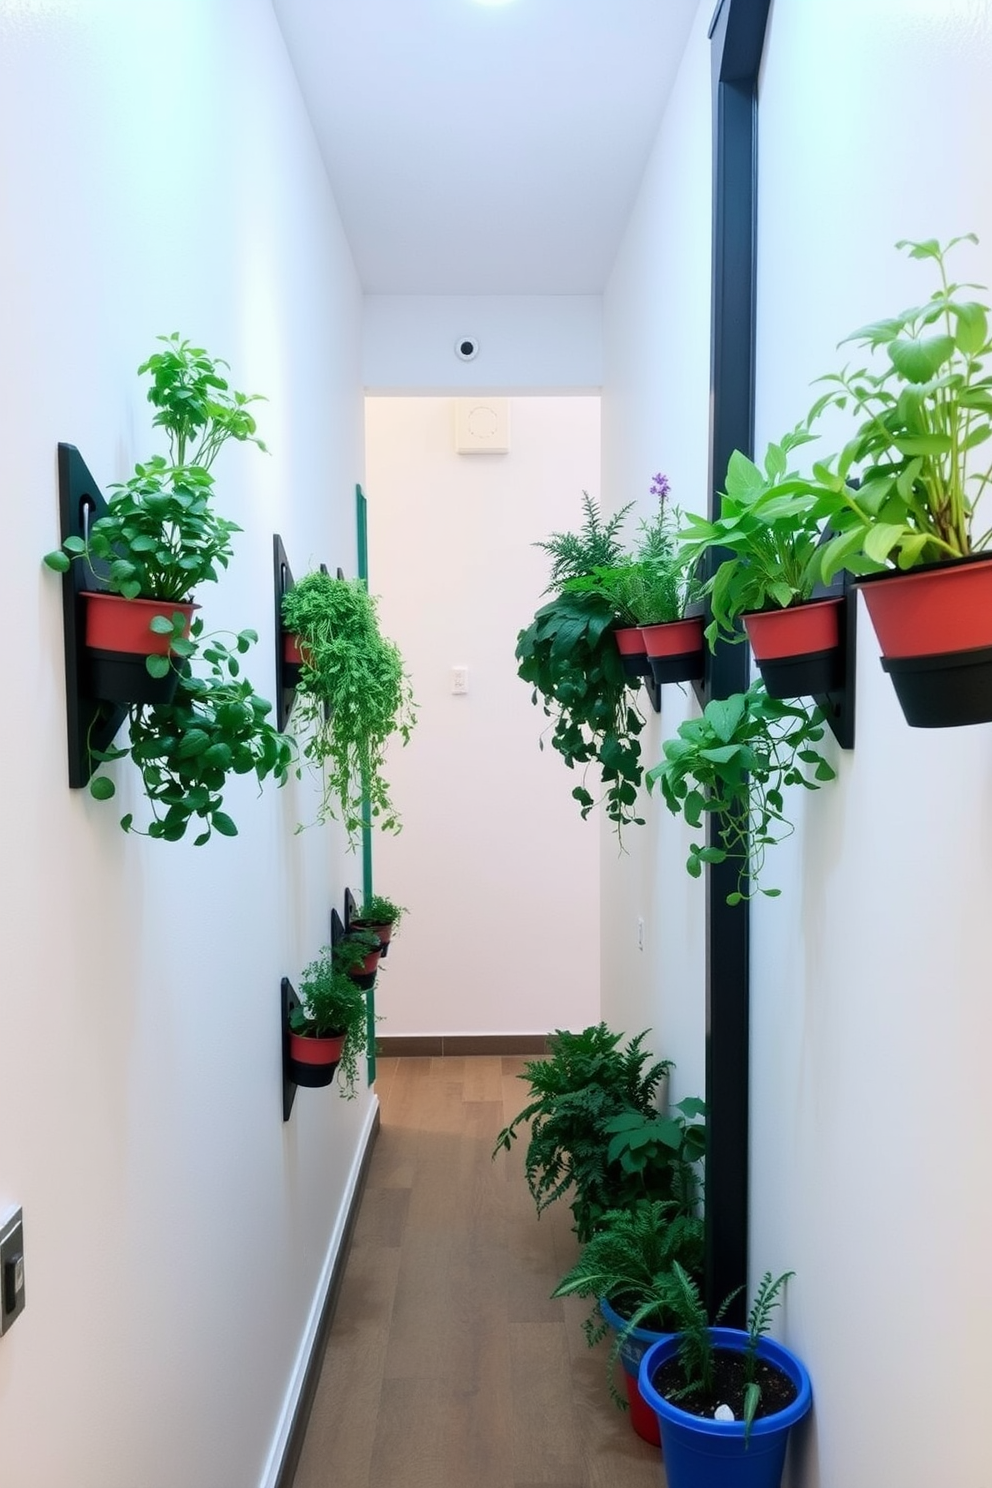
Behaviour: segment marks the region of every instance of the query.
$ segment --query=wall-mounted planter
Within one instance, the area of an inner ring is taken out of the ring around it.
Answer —
[[[661,704],[660,691],[652,673],[644,641],[640,627],[618,627],[613,632],[624,674],[631,683],[643,682],[647,691],[654,711],[660,712]]]
[[[153,618],[163,617],[171,622],[178,612],[185,617],[184,635],[188,636],[192,615],[197,606],[191,603],[124,598],[117,594],[85,590],[80,593],[85,603],[85,639],[86,651],[85,684],[90,696],[126,705],[133,703],[169,703],[175,695],[179,672],[173,667],[162,677],[152,677],[144,663],[149,655],[168,656],[172,637],[158,634],[149,627]]]
[[[908,725],[915,727],[956,727],[992,721],[992,555],[981,555],[899,573],[889,572],[858,579],[882,652],[882,667],[890,676]]]
[[[844,668],[840,619],[844,598],[819,599],[791,607],[744,614],[743,623],[766,690],[772,698],[789,699],[829,692],[842,685]]]
[[[656,684],[690,681],[703,677],[705,664],[703,617],[697,616],[668,623],[640,627],[651,673]]]

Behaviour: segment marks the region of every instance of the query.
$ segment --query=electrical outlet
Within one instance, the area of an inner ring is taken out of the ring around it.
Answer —
[[[637,927],[637,944],[639,951],[643,952],[644,948],[644,918],[639,916],[636,923]]]
[[[457,665],[452,668],[452,693],[456,695],[465,695],[468,691],[468,670],[467,666]]]
[[[22,1211],[18,1209],[6,1217],[0,1224],[0,1334],[6,1333],[25,1306],[24,1256]]]

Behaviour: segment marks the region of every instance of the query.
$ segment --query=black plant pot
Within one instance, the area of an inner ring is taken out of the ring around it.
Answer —
[[[907,723],[911,726],[923,728],[953,727],[992,722],[992,646],[962,651],[902,658],[881,658],[881,666],[890,676]]]
[[[781,701],[805,696],[825,694],[842,686],[843,665],[840,647],[834,647],[827,650],[765,660],[757,660],[757,664],[768,695]]]
[[[116,652],[87,648],[84,681],[84,695],[94,699],[106,700],[121,704],[168,704],[173,700],[179,680],[177,669],[172,666],[162,678],[153,677],[147,670],[145,655],[133,652]]]
[[[705,668],[705,660],[703,651],[697,649],[693,651],[664,656],[652,656],[648,658],[650,673],[657,684],[697,680],[703,677]]]

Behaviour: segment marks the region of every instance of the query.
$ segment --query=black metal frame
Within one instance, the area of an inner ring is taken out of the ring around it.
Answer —
[[[296,686],[289,667],[284,658],[284,642],[285,628],[283,624],[281,603],[283,596],[293,587],[294,579],[280,534],[273,534],[273,559],[275,610],[274,637],[275,653],[275,676],[276,726],[281,733],[285,730],[295,698]]]
[[[757,109],[757,82],[771,0],[721,0],[711,24],[714,120],[714,188],[710,459],[709,468],[710,508],[714,517],[732,450],[754,450]],[[747,901],[731,906],[725,899],[737,886],[738,864],[729,862],[711,866],[707,874],[706,1081],[707,1106],[705,1295],[711,1310],[736,1288],[746,1287],[748,1251],[749,1070],[749,911]],[[718,642],[698,692],[702,701],[747,690],[748,656],[746,646]],[[730,1306],[728,1322],[742,1324],[746,1309],[743,1291]]]
[[[81,561],[72,561],[62,580],[68,765],[68,779],[71,789],[86,787],[98,763],[92,754],[109,748],[128,714],[121,705],[88,696],[85,636],[85,591],[100,592],[109,588],[102,574]],[[107,504],[75,445],[58,443],[58,477],[61,539],[72,536],[84,538],[93,522],[108,511]]]

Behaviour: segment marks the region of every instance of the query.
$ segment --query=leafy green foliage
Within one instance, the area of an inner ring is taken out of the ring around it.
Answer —
[[[683,1102],[677,1116],[661,1117],[654,1106],[659,1083],[672,1066],[668,1060],[647,1065],[651,1055],[642,1046],[646,1030],[619,1048],[623,1035],[610,1032],[603,1022],[577,1034],[557,1029],[549,1040],[550,1058],[528,1062],[521,1077],[530,1082],[532,1099],[497,1137],[494,1152],[509,1151],[520,1127],[530,1124],[525,1166],[527,1182],[539,1212],[571,1190],[570,1206],[578,1239],[588,1241],[604,1213],[646,1199],[663,1199],[687,1205],[696,1191],[692,1167],[701,1149],[700,1103]],[[611,1129],[612,1121],[633,1114],[639,1119],[636,1127]]]
[[[596,1299],[597,1303],[583,1324],[586,1340],[593,1347],[608,1331],[598,1307],[598,1299],[605,1297],[627,1325],[615,1335],[607,1365],[611,1396],[622,1409],[628,1404],[616,1386],[616,1367],[624,1345],[636,1326],[658,1331],[672,1331],[677,1325],[674,1296],[678,1285],[673,1268],[676,1261],[692,1276],[701,1275],[704,1249],[704,1223],[697,1215],[685,1212],[676,1201],[639,1201],[629,1208],[613,1210],[601,1216],[596,1229],[573,1266],[551,1294],[555,1298],[573,1294]]]
[[[206,351],[174,334],[157,338],[165,349],[152,354],[138,369],[139,375],[151,374],[151,385],[147,399],[158,409],[153,424],[166,430],[173,464],[178,467],[189,465],[208,470],[220,449],[228,440],[249,441],[264,451],[266,447],[256,435],[256,422],[247,405],[260,400],[261,395],[232,392],[220,369],[229,367],[226,361],[211,358]]]
[[[680,1336],[678,1355],[684,1384],[671,1398],[677,1400],[696,1394],[710,1395],[713,1387],[713,1343],[706,1311],[696,1280],[676,1260],[672,1267],[676,1285],[671,1295],[671,1307],[677,1319]],[[757,1353],[760,1340],[768,1331],[772,1311],[780,1302],[780,1292],[795,1272],[789,1271],[772,1280],[771,1271],[765,1271],[748,1316],[748,1336],[744,1351],[745,1400],[744,1405],[744,1439],[746,1444],[761,1398],[761,1390],[756,1378]],[[725,1299],[713,1320],[715,1326],[719,1323],[731,1301],[741,1291],[739,1287]]]
[[[539,609],[531,626],[519,634],[517,645],[518,675],[534,687],[532,699],[553,722],[551,741],[569,768],[597,763],[603,785],[606,815],[619,832],[625,824],[643,824],[635,806],[642,777],[640,734],[645,721],[633,702],[612,633],[614,611],[611,603],[595,595],[563,594]],[[571,791],[586,819],[596,802],[586,785],[584,781]]]
[[[103,761],[131,756],[140,771],[153,814],[145,835],[167,841],[180,841],[193,821],[202,825],[193,845],[204,846],[214,831],[223,836],[237,836],[237,825],[222,808],[227,776],[254,773],[260,784],[270,775],[282,786],[294,761],[294,743],[266,721],[273,705],[256,694],[249,680],[242,676],[238,659],[258,637],[250,630],[236,635],[233,651],[215,635],[207,636],[201,648],[202,621],[195,620],[174,698],[170,704],[134,704],[129,710],[129,749],[115,747],[94,756]],[[113,782],[106,776],[94,775],[89,790],[98,799],[109,799],[114,793]],[[130,813],[120,821],[124,830],[134,830]],[[193,670],[200,659],[207,664],[203,671]]]
[[[763,470],[737,449],[730,457],[719,517],[711,521],[695,514],[688,515],[683,537],[686,553],[698,561],[710,553],[722,558],[705,587],[711,598],[712,621],[705,631],[712,647],[719,635],[732,640],[743,639],[733,626],[736,618],[745,612],[788,606],[809,599],[816,579],[818,550],[823,519],[821,503],[809,481],[786,469],[790,451],[813,437],[798,428],[767,448]]]
[[[635,553],[628,559],[611,567],[596,566],[586,575],[570,579],[562,586],[565,593],[596,595],[610,604],[619,623],[628,627],[672,622],[683,618],[688,604],[701,596],[702,591],[694,576],[695,554],[681,542],[678,529],[683,516],[678,509],[667,506],[663,498],[654,517],[640,523],[640,538]]]
[[[988,547],[992,530],[976,535],[972,524],[978,501],[992,478],[987,442],[992,434],[992,378],[987,367],[992,350],[988,305],[962,293],[982,286],[955,284],[948,279],[945,257],[959,242],[978,240],[971,233],[942,245],[935,240],[898,243],[897,247],[937,268],[939,285],[927,302],[854,331],[846,340],[884,357],[882,365],[849,367],[821,379],[829,388],[808,415],[811,424],[827,409],[848,410],[862,421],[840,455],[812,467],[833,535],[820,554],[820,574],[826,582],[842,566],[857,574],[878,571],[894,563],[900,570],[931,561],[964,556]],[[861,477],[857,490],[847,482],[853,471]]]
[[[380,924],[398,927],[403,917],[408,911],[387,897],[373,894],[360,905],[353,919],[366,924],[375,925]]]
[[[333,946],[332,959],[335,969],[346,974],[360,973],[367,958],[382,947],[379,938],[372,930],[357,928],[349,931]]]
[[[767,849],[791,834],[794,829],[784,814],[784,789],[795,784],[812,791],[835,777],[835,771],[814,746],[823,738],[822,716],[818,709],[807,710],[802,704],[769,698],[761,682],[754,682],[746,693],[708,703],[701,717],[682,722],[676,738],[664,742],[662,762],[646,773],[648,789],[659,784],[668,809],[699,831],[707,819],[713,823],[710,843],[692,842],[686,866],[691,876],[700,877],[703,865],[735,860],[740,864],[737,888],[726,899],[733,905],[757,891]],[[762,888],[760,892],[773,897],[779,890]]]
[[[547,540],[534,543],[551,557],[550,579],[545,593],[559,591],[568,580],[586,575],[598,568],[616,567],[624,556],[619,534],[623,521],[634,504],[630,502],[605,522],[597,505],[587,492],[583,492],[583,522],[579,532],[554,533]]]
[[[298,732],[310,731],[303,752],[308,761],[323,772],[323,792],[317,819],[339,818],[354,841],[365,823],[363,807],[367,802],[371,821],[388,831],[399,831],[400,823],[383,774],[387,742],[395,734],[406,745],[415,721],[412,693],[398,648],[380,634],[375,602],[361,580],[344,580],[319,572],[306,575],[282,598],[283,624],[298,637],[304,661],[293,717]]]
[[[290,1025],[294,1033],[306,1037],[346,1036],[336,1077],[346,1099],[353,1099],[357,1091],[358,1061],[368,1047],[368,1014],[367,995],[337,963],[334,950],[325,946],[317,958],[304,969],[297,992],[301,1004],[290,1013]]]

